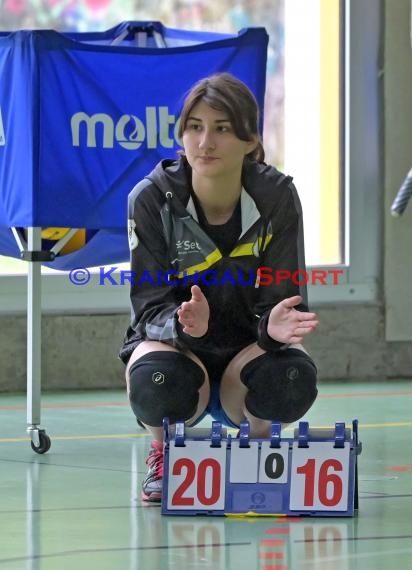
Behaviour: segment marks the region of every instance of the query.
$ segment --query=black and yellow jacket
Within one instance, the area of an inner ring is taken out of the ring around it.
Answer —
[[[277,279],[280,270],[292,274],[299,270],[305,271],[301,204],[291,178],[284,175],[273,167],[245,160],[242,176],[241,213],[242,230],[236,245],[228,255],[223,255],[198,223],[196,210],[191,194],[191,170],[184,156],[178,161],[164,160],[131,191],[128,202],[129,236],[132,278],[131,293],[132,316],[120,354],[122,361],[127,362],[135,346],[144,339],[161,341],[179,348],[188,348],[194,352],[231,352],[239,350],[255,341],[265,350],[278,350],[280,344],[267,336],[267,321],[270,309],[287,296],[302,295],[303,303],[296,309],[307,310],[306,286],[295,284],[292,279]],[[209,303],[210,311],[209,330],[204,337],[194,338],[184,333],[176,317],[176,312],[182,302],[190,299],[190,286],[198,283]],[[259,282],[258,268],[263,268]],[[294,281],[302,281],[301,273]]]

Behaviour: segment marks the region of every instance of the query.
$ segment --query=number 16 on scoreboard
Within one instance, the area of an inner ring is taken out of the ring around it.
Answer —
[[[290,503],[289,507],[291,511],[320,511],[324,510],[335,511],[347,511],[348,505],[349,472],[350,466],[350,450],[349,443],[345,443],[344,448],[334,449],[329,442],[312,442],[308,448],[299,448],[295,441],[293,444],[290,495]]]

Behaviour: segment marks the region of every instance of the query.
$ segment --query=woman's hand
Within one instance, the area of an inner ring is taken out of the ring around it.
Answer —
[[[315,330],[319,323],[315,313],[303,312],[297,310],[293,307],[300,304],[302,299],[299,295],[285,299],[272,308],[269,316],[267,328],[268,335],[275,340],[285,343],[292,344],[297,344],[302,342],[305,336],[309,334]]]
[[[193,285],[191,288],[191,298],[188,302],[183,302],[177,312],[179,322],[183,327],[183,332],[193,337],[201,337],[205,335],[208,329],[208,324],[210,313],[209,306],[206,298],[198,285]]]

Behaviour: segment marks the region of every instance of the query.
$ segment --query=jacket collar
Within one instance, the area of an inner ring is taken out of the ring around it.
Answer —
[[[242,175],[242,192],[241,196],[242,216],[242,229],[249,226],[260,217],[267,217],[279,201],[279,193],[275,189],[291,186],[292,178],[283,174],[273,167],[265,164],[245,160]],[[171,202],[175,213],[183,217],[189,213],[196,219],[194,203],[190,196],[191,180],[191,169],[185,157],[181,157],[177,160],[166,159],[160,162],[148,177],[165,195],[171,191],[173,198]]]

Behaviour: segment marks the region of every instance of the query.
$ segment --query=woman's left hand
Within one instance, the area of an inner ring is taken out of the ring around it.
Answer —
[[[297,344],[302,342],[305,336],[314,331],[319,323],[315,313],[297,311],[294,307],[302,303],[302,299],[299,295],[285,299],[272,308],[269,316],[267,328],[268,335],[275,340],[283,343],[292,344]]]

